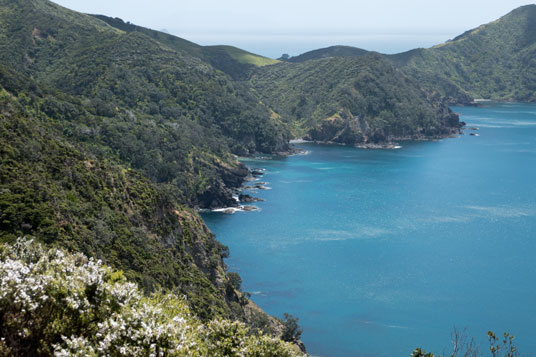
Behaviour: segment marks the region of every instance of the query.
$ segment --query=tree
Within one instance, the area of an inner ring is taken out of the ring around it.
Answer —
[[[242,280],[239,274],[235,272],[229,272],[228,271],[227,276],[229,279],[229,287],[238,291],[241,291],[241,288]]]
[[[288,313],[284,313],[284,317],[283,321],[284,327],[283,332],[281,338],[282,340],[288,342],[298,341],[303,331],[303,330],[298,323],[299,319]]]

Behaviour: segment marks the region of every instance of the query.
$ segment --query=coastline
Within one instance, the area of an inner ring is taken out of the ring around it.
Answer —
[[[361,143],[349,144],[330,141],[308,140],[301,138],[288,140],[290,145],[299,144],[314,144],[344,146],[370,150],[398,150],[404,146],[399,142],[410,141],[438,141],[449,138],[457,138],[464,134],[463,130],[474,130],[473,128],[469,128],[462,122],[463,125],[449,133],[442,135],[429,136],[421,135],[416,135],[404,137],[389,137],[387,141],[375,143]],[[200,213],[213,212],[218,212],[228,214],[233,214],[237,212],[243,212],[260,211],[260,208],[242,203],[249,203],[259,201],[253,196],[254,201],[241,201],[237,198],[245,191],[248,190],[252,193],[257,193],[256,190],[268,190],[272,188],[264,186],[244,186],[245,183],[257,181],[264,175],[265,169],[256,167],[251,167],[247,165],[243,164],[248,171],[248,174],[240,178],[242,182],[234,187],[226,187],[232,192],[233,202],[227,205],[209,208],[200,208],[196,210]],[[287,151],[270,154],[263,154],[241,157],[236,157],[240,160],[269,160],[285,158],[297,155],[307,155],[309,151],[293,146],[291,146]]]

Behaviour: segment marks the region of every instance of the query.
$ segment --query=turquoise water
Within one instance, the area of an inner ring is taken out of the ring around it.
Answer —
[[[269,313],[279,317],[286,311],[298,316],[304,329],[302,338],[311,354],[323,356],[407,356],[417,346],[438,353],[451,350],[450,337],[453,327],[464,328],[482,344],[481,351],[487,351],[485,336],[488,330],[514,333],[520,351],[527,355],[536,352],[536,165],[536,105],[499,104],[476,108],[453,108],[469,126],[477,126],[479,136],[463,136],[438,142],[406,142],[399,150],[368,150],[345,147],[305,144],[298,145],[311,153],[284,159],[248,161],[248,165],[267,169],[263,179],[273,189],[257,192],[266,201],[255,204],[262,210],[258,212],[238,212],[233,215],[214,213],[204,214],[205,220],[219,240],[230,247],[229,269],[240,273],[243,279],[243,290],[251,292],[253,300]]]

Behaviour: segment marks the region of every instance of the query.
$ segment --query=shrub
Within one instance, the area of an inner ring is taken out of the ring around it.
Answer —
[[[55,249],[47,250],[30,240],[18,239],[14,245],[0,245],[0,355],[85,356],[105,355],[110,356],[212,356],[294,356],[298,354],[290,344],[264,335],[248,335],[249,329],[242,323],[218,319],[203,325],[190,312],[185,299],[171,294],[155,293],[148,297],[144,296],[135,284],[128,282],[121,272],[114,271],[97,260],[87,258],[81,254],[71,254]]]

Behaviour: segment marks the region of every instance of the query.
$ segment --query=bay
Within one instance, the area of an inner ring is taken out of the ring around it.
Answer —
[[[263,178],[270,190],[261,190],[255,195],[266,200],[255,204],[261,211],[234,214],[204,213],[203,218],[219,240],[230,247],[229,270],[240,272],[244,289],[261,308],[276,317],[288,312],[298,317],[304,330],[302,338],[312,356],[408,356],[416,346],[438,353],[451,351],[450,336],[454,326],[475,337],[483,352],[487,351],[486,333],[490,329],[501,335],[505,330],[515,335],[520,352],[527,354],[536,352],[536,340],[533,335],[536,321],[536,105],[491,103],[480,107],[453,107],[463,121],[479,130],[465,130],[466,135],[436,142],[404,142],[399,150],[373,150],[339,146],[299,144],[308,154],[273,160],[245,160],[246,165],[267,169]]]

